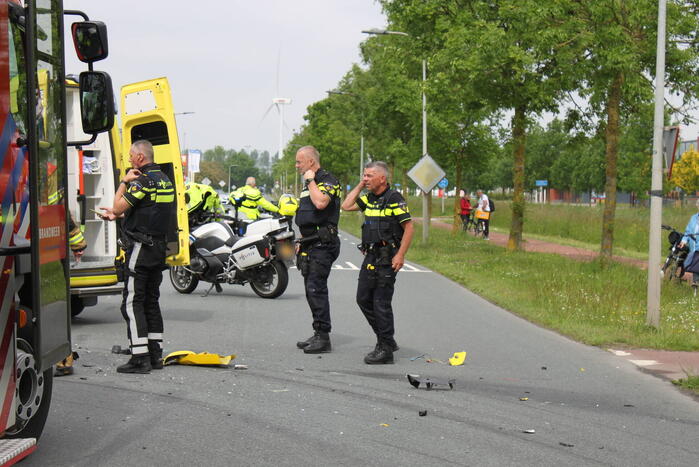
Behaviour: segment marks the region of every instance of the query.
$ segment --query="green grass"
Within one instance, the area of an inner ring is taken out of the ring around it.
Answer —
[[[672,383],[685,389],[692,391],[699,396],[699,376],[688,375],[687,378],[677,380],[673,380]]]
[[[587,247],[598,251],[601,239],[603,205],[595,206],[559,204],[531,204],[527,203],[525,209],[524,236],[532,236],[536,235],[557,243],[568,241],[579,242]],[[616,254],[645,258],[648,251],[649,208],[629,207],[625,205],[618,205],[615,216],[614,248]],[[692,202],[682,207],[678,206],[663,206],[663,224],[668,224],[679,231],[683,231],[690,217],[698,211]],[[509,232],[511,220],[510,201],[496,200],[496,209],[491,219],[491,227],[498,231]],[[420,197],[410,197],[408,206],[415,217],[422,217],[422,203]],[[432,198],[432,217],[442,216],[440,199]],[[449,216],[453,213],[454,198],[445,199],[445,216]],[[665,230],[663,236],[663,250],[667,246]]]
[[[694,298],[686,284],[664,286],[661,301],[661,327],[657,329],[645,325],[647,273],[633,266],[614,264],[605,270],[596,262],[580,262],[552,254],[519,252],[509,253],[503,248],[461,233],[455,236],[444,230],[433,229],[428,246],[422,245],[417,233],[407,259],[423,265],[457,282],[494,303],[537,324],[554,330],[586,344],[604,347],[614,346],[692,351],[699,350],[699,299]],[[361,220],[360,213],[344,213],[340,225],[343,230],[358,235]]]

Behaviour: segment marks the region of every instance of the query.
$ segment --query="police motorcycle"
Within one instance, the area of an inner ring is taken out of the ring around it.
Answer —
[[[170,278],[174,288],[180,293],[187,294],[193,292],[201,280],[212,285],[203,296],[207,296],[214,287],[220,294],[223,283],[243,285],[249,283],[254,292],[262,298],[275,298],[283,294],[288,285],[288,268],[294,258],[294,232],[290,222],[299,203],[289,195],[283,195],[279,201],[280,216],[246,222],[237,215],[233,217],[192,206],[190,213],[190,264],[186,266],[174,266],[170,268]],[[206,194],[201,207],[206,205]]]

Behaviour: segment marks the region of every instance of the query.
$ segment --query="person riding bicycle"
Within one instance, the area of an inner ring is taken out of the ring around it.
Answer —
[[[460,190],[460,216],[462,220],[463,228],[465,230],[467,230],[468,225],[470,221],[472,208],[470,201],[467,194],[464,190]]]
[[[699,212],[697,213],[691,217],[686,227],[684,236],[679,246],[682,249],[686,244],[689,248],[689,252],[684,262],[684,267],[687,272],[692,272],[693,276],[692,282],[692,286],[697,287],[699,286],[699,255],[695,255],[699,249],[699,243],[694,236],[695,235],[699,234]],[[696,202],[697,211],[699,211],[699,198]]]
[[[481,190],[479,189],[476,193],[478,199],[477,212],[476,216],[478,220],[483,226],[483,237],[485,240],[489,240],[489,228],[490,212],[491,210],[488,196]]]

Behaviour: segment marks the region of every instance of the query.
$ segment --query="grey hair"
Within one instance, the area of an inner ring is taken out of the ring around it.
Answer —
[[[248,185],[252,186],[256,185],[256,181],[255,177],[249,176],[251,177],[247,177],[246,181],[246,185]]]
[[[371,162],[370,162],[365,165],[365,169],[372,169],[370,168],[376,169],[382,172],[385,177],[388,178],[389,174],[389,168],[387,164],[385,162],[381,161],[373,161]]]
[[[320,155],[317,149],[313,146],[308,145],[310,146],[304,146],[300,148],[297,152],[306,154],[309,157],[313,159],[317,163],[321,162],[320,161]]]
[[[152,143],[150,141],[143,139],[136,141],[132,143],[132,148],[133,148],[144,154],[146,160],[150,162],[154,162],[154,151]]]

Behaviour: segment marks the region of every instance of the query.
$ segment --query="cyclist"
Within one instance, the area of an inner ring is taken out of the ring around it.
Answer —
[[[460,215],[462,222],[463,229],[465,232],[468,228],[471,219],[471,215],[472,207],[468,196],[464,190],[460,190]]]

